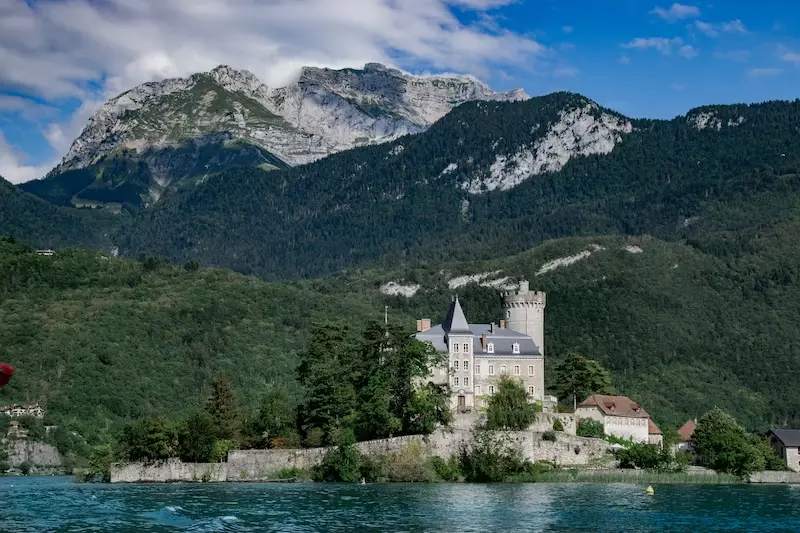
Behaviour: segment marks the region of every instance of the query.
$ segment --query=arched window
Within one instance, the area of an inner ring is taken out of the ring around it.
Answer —
[[[507,310],[506,315],[507,319],[510,319],[511,317],[511,310],[509,310],[511,309]]]

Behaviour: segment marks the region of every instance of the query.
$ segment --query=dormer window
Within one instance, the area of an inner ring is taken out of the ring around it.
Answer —
[[[513,345],[512,343],[512,353],[515,354],[519,354],[520,352],[520,348],[518,343],[514,343]]]
[[[488,343],[487,348],[487,352],[491,354],[495,353],[494,352],[494,344],[492,343]]]

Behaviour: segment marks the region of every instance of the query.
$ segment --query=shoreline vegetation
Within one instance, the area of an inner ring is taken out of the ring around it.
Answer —
[[[95,448],[87,471],[78,479],[112,481],[112,464],[121,465],[117,482],[182,480],[213,481],[272,479],[283,464],[309,468],[279,473],[278,478],[304,478],[325,482],[542,482],[628,482],[729,483],[765,470],[786,470],[783,464],[763,437],[749,433],[726,412],[714,407],[699,419],[692,439],[693,454],[676,450],[680,438],[676,430],[666,431],[662,445],[638,443],[605,434],[603,424],[588,419],[577,421],[574,437],[590,440],[582,443],[568,443],[569,436],[556,418],[544,431],[530,431],[541,410],[540,403],[531,403],[522,384],[511,376],[500,376],[496,393],[490,396],[484,412],[460,438],[443,447],[427,447],[423,442],[440,429],[453,427],[455,416],[451,410],[449,386],[425,382],[430,368],[446,363],[445,355],[436,353],[429,345],[410,338],[403,329],[371,322],[358,336],[345,327],[328,324],[316,325],[297,371],[297,387],[306,393],[299,402],[293,402],[284,389],[275,388],[264,396],[260,410],[253,415],[239,407],[234,388],[224,376],[217,376],[204,406],[182,421],[163,418],[140,419],[123,427],[115,441]],[[559,378],[576,397],[612,387],[601,366],[587,373],[577,357],[558,368]],[[548,460],[520,445],[522,434],[537,448],[566,444]],[[235,451],[266,450],[256,466],[231,461]],[[592,443],[601,445],[585,457],[587,469],[572,468],[576,457]],[[402,446],[382,449],[357,445],[374,441],[396,441],[401,436]],[[180,473],[169,465],[160,470],[151,466],[177,459],[184,464]],[[602,468],[613,463],[621,470],[590,473],[589,467]],[[716,473],[690,474],[689,465],[702,466]],[[136,467],[122,472],[125,464],[149,467],[147,476],[137,472]],[[305,455],[299,464],[291,457]],[[609,454],[612,443],[619,449]],[[645,473],[631,475],[623,470]]]

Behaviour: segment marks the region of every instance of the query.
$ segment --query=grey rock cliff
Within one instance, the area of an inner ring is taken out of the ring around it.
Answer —
[[[141,151],[179,146],[191,139],[224,135],[229,142],[240,140],[256,145],[291,165],[307,163],[333,153],[361,145],[389,141],[406,134],[421,132],[460,103],[476,100],[524,100],[529,98],[522,90],[498,93],[472,77],[448,75],[438,76],[412,76],[373,62],[360,70],[350,69],[336,70],[306,67],[295,82],[285,87],[271,88],[262,83],[251,72],[222,65],[209,72],[143,84],[119,95],[106,103],[93,115],[62,161],[51,174],[82,168],[121,148]]]

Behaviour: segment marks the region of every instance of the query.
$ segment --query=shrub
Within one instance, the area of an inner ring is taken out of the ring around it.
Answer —
[[[353,444],[349,443],[332,447],[325,455],[321,464],[316,467],[313,472],[315,481],[338,482],[348,482],[355,483],[361,480],[362,455]]]
[[[189,462],[205,463],[211,461],[214,455],[216,442],[215,437],[216,428],[211,416],[207,413],[203,411],[198,411],[190,416],[185,424],[179,432],[179,446],[178,454],[182,461]]]
[[[499,381],[498,392],[490,397],[487,413],[486,429],[497,429],[522,431],[527,429],[535,419],[536,413],[541,411],[541,405],[531,403],[522,383],[507,375],[502,375]]]
[[[620,461],[620,467],[626,469],[636,468],[645,469],[656,469],[663,466],[663,457],[658,447],[650,444],[631,443],[625,448],[621,449],[618,453],[618,457]],[[669,462],[669,456],[666,461]]]
[[[33,466],[30,462],[26,461],[24,461],[24,462],[20,464],[19,468],[22,474],[27,476],[30,472],[31,471]]]
[[[323,429],[318,427],[314,427],[308,431],[304,442],[304,446],[308,448],[313,448],[320,447],[323,445],[325,438],[325,433]]]
[[[602,423],[591,419],[582,419],[579,424],[576,432],[577,436],[593,438],[604,438],[604,427]]]
[[[227,459],[227,455],[230,450],[236,449],[237,445],[236,441],[225,439],[224,439],[214,441],[210,460],[213,462],[225,462]]]
[[[695,452],[703,464],[721,473],[730,473],[741,476],[763,470],[767,464],[767,456],[764,452],[763,445],[758,445],[732,417],[718,408],[714,408],[699,419],[693,435],[693,441]]]
[[[460,454],[460,465],[466,481],[473,482],[501,482],[511,477],[528,472],[532,467],[531,463],[522,459],[520,452],[503,438],[484,431],[478,431],[474,434],[471,444],[462,446]]]
[[[564,428],[563,424],[560,419],[556,418],[553,422],[553,431],[558,431],[563,432]]]
[[[446,461],[442,458],[438,456],[434,456],[430,460],[432,467],[440,479],[446,482],[453,482],[458,481],[462,478],[463,474],[461,470],[459,461],[457,457],[452,457]]]

